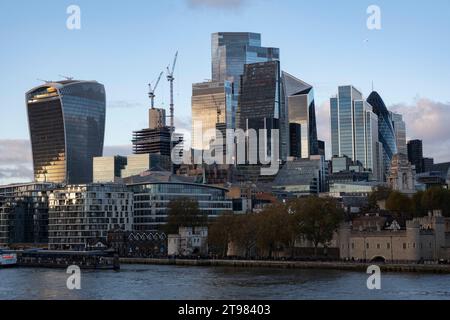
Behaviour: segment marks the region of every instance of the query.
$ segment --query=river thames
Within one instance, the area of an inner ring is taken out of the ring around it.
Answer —
[[[0,269],[0,300],[24,299],[29,300],[71,300],[75,299],[90,300],[164,300],[221,299],[302,300],[317,299],[321,300],[338,299],[359,299],[426,300],[431,299],[450,300],[450,275],[388,273],[382,275],[382,290],[368,290],[366,283],[369,276],[365,273],[325,270],[259,269],[208,267],[190,267],[143,265],[123,265],[121,271],[82,271],[81,290],[68,290],[66,284],[69,275],[64,270],[50,269],[30,269],[26,268]]]

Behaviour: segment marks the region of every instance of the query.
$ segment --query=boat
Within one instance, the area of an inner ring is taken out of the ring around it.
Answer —
[[[14,252],[6,250],[0,250],[0,268],[16,266],[17,264],[17,254]]]

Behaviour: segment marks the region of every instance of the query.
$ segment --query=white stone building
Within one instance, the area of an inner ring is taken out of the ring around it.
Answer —
[[[179,234],[169,235],[168,238],[168,256],[177,256],[204,255],[208,255],[208,227],[197,227],[193,228],[189,227],[179,227]]]

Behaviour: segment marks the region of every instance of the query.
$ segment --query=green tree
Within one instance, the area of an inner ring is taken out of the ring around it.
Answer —
[[[443,215],[450,218],[450,192],[449,190],[437,187],[434,187],[427,190],[423,193],[422,200],[422,206],[426,213],[430,211],[438,210],[442,210]]]
[[[422,217],[426,216],[427,212],[423,205],[423,200],[424,192],[422,191],[417,191],[413,196],[411,201],[412,203],[412,211],[414,215],[414,217]]]
[[[368,198],[369,205],[369,209],[379,209],[378,204],[379,201],[387,200],[393,191],[392,189],[384,186],[378,186],[369,196],[369,200]]]
[[[397,191],[393,191],[389,196],[386,202],[386,209],[397,215],[397,217],[400,217],[405,216],[410,218],[412,215],[412,200],[407,196]]]
[[[295,227],[296,233],[305,237],[305,238],[313,243],[315,256],[317,256],[317,250],[319,245],[323,245],[326,246],[332,239],[340,224],[344,219],[344,211],[335,199],[331,198],[308,197],[294,200],[290,203],[290,209],[294,216]]]
[[[168,206],[168,218],[167,223],[164,227],[164,231],[168,234],[177,234],[180,227],[186,227],[207,226],[207,218],[206,214],[202,213],[199,207],[198,202],[187,198],[182,198],[180,199],[171,201]]]

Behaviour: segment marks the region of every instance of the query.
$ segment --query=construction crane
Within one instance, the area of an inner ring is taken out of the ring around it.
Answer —
[[[172,152],[173,146],[173,142],[172,138],[174,131],[174,101],[173,86],[175,78],[174,77],[174,73],[177,60],[178,56],[178,52],[177,50],[172,66],[171,70],[170,68],[170,64],[167,68],[167,80],[169,81],[170,85],[170,137],[171,135],[170,142],[170,152]],[[171,171],[173,174],[173,164],[171,161]]]
[[[159,76],[156,81],[155,85],[153,87],[151,83],[149,85],[149,97],[151,100],[151,108],[154,109],[154,102],[155,96],[156,98],[155,92],[157,88],[162,76],[164,72],[161,72]]]
[[[72,77],[61,75],[58,76],[62,78],[63,78],[68,81],[71,81],[75,78]]]

